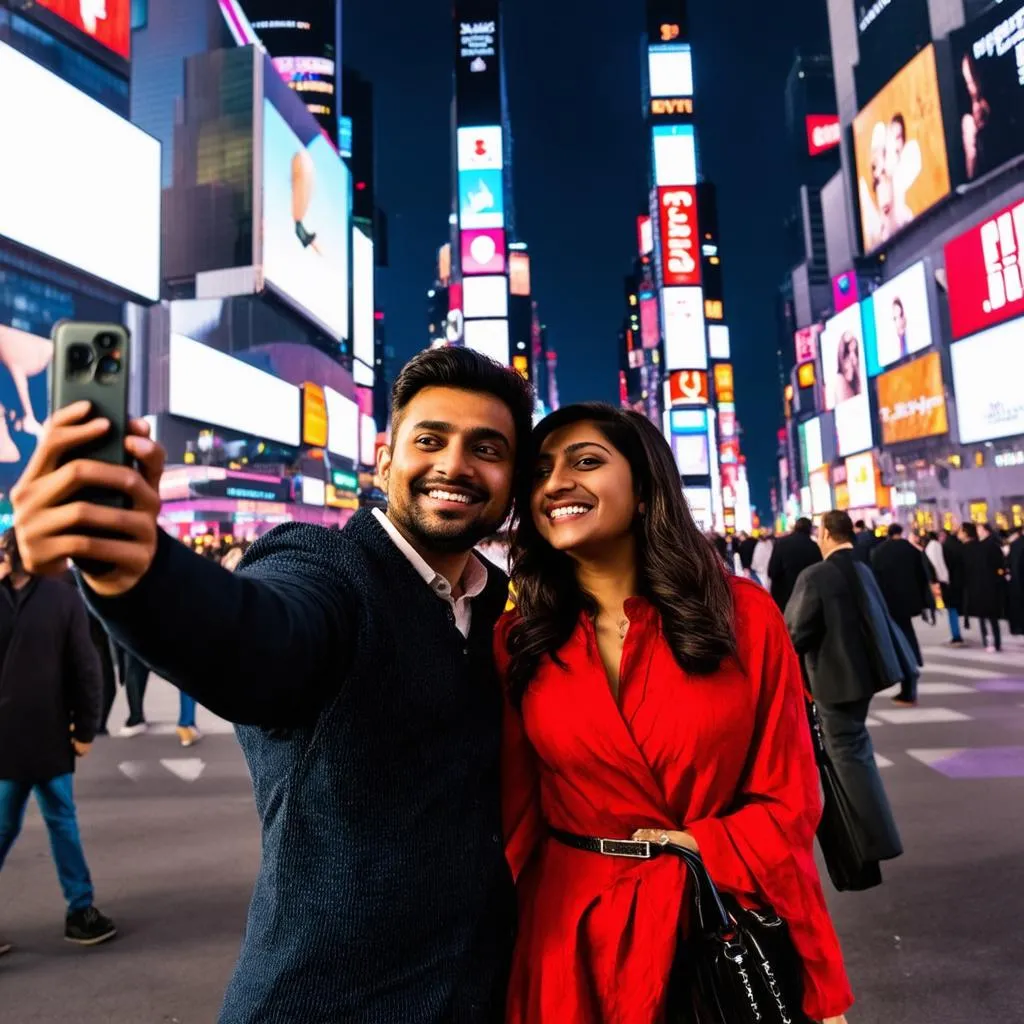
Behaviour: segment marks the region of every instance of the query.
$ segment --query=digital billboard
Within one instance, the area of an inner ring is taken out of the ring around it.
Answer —
[[[313,382],[304,382],[301,386],[301,441],[303,445],[321,449],[327,447],[328,437],[328,421],[326,401],[322,387]]]
[[[878,379],[878,403],[882,443],[892,444],[946,434],[949,429],[945,391],[939,352],[933,352],[881,375]]]
[[[922,48],[932,39],[928,0],[857,0],[855,10],[857,26],[859,62],[855,69],[857,97],[861,104],[869,98]]]
[[[703,293],[699,287],[666,287],[662,291],[666,369],[706,369],[708,365],[703,304]]]
[[[642,347],[646,349],[654,349],[658,347],[660,340],[660,326],[659,322],[657,297],[653,295],[642,295],[639,300],[639,309]]]
[[[484,230],[462,230],[461,235],[461,246],[462,268],[464,275],[483,275],[504,274],[506,269],[505,232],[500,229],[486,229]]]
[[[845,463],[849,506],[856,509],[876,507],[878,501],[877,490],[877,480],[874,453],[868,452],[846,458]]]
[[[527,298],[531,293],[531,266],[529,253],[519,251],[511,251],[508,255],[509,281],[510,294]]]
[[[18,479],[34,449],[48,413],[47,371],[52,360],[53,346],[50,340],[24,331],[0,324],[0,360],[6,372],[0,374],[0,406],[5,412],[0,418],[0,491],[5,493]]]
[[[160,297],[161,143],[10,46],[0,43],[0,134],[4,156],[0,160],[0,235],[143,299],[154,301]]]
[[[798,329],[794,335],[795,355],[797,364],[807,363],[816,360],[818,356],[819,339],[823,328],[819,323],[805,328]]]
[[[720,324],[708,324],[708,345],[710,358],[716,360],[731,360],[731,353],[730,332],[727,326]]]
[[[37,5],[52,12],[96,42],[127,60],[131,54],[131,0],[34,0]]]
[[[950,36],[956,73],[960,140],[966,177],[970,181],[984,176],[1024,151],[1024,4],[1019,0],[1006,0]]]
[[[457,155],[459,171],[502,170],[503,164],[502,131],[500,126],[478,126],[457,129]]]
[[[350,172],[312,115],[279,79],[267,78],[263,104],[262,189],[263,272],[266,283],[321,326],[334,339],[349,338]]]
[[[686,477],[707,476],[710,472],[710,443],[707,431],[698,433],[673,433],[671,443],[680,475]]]
[[[866,322],[866,351],[868,375],[875,376],[883,369],[912,354],[932,346],[933,338],[929,308],[928,285],[926,264],[922,261],[907,269],[875,291],[867,304],[873,312]]]
[[[654,125],[652,132],[655,179],[657,187],[694,186],[698,183],[698,168],[695,130],[693,125]]]
[[[499,20],[498,0],[455,0],[456,62],[456,109],[459,126],[495,125],[501,122],[501,92]]]
[[[219,427],[257,438],[297,447],[301,438],[301,414],[300,389],[238,359],[182,335],[172,334],[170,339],[168,412],[174,416]]]
[[[360,463],[367,466],[375,465],[377,433],[376,423],[373,417],[365,413],[360,415]]]
[[[867,382],[861,306],[855,305],[827,321],[821,333],[820,340],[823,376],[825,387],[825,407],[830,410],[849,400],[867,393]]]
[[[818,469],[825,464],[823,453],[821,417],[817,417],[799,425],[799,432],[801,455],[804,471],[804,479],[808,477],[811,472]]]
[[[809,481],[812,515],[822,515],[832,510],[833,506],[832,490],[828,467],[810,472]]]
[[[493,229],[502,228],[505,222],[504,207],[503,174],[500,170],[484,170],[459,171],[459,221],[462,229]]]
[[[1024,244],[1024,202],[1018,202],[954,239],[945,248],[948,294],[953,339],[958,339],[1024,314],[1024,266],[1021,261]]]
[[[466,318],[486,319],[491,318],[503,318],[508,316],[508,280],[504,275],[496,276],[473,276],[464,278],[463,299],[463,313]]]
[[[948,194],[951,187],[934,47],[929,46],[908,63],[857,115],[853,123],[855,159],[858,182],[863,248],[867,253],[882,245]]]
[[[832,279],[833,301],[833,308],[835,313],[839,313],[860,301],[859,282],[853,271],[839,274]]]
[[[357,228],[353,233],[353,356],[367,367],[373,367],[375,362],[375,336],[374,247],[373,240]]]
[[[835,410],[835,429],[837,444],[837,453],[841,458],[864,451],[872,447],[874,443],[872,418],[868,394],[864,393],[848,401],[838,405]]]
[[[709,401],[708,375],[705,371],[697,370],[684,370],[671,373],[668,380],[669,400],[670,406],[685,405],[707,405]]]
[[[960,439],[961,443],[968,444],[998,439],[1024,433],[1024,348],[1022,341],[1023,321],[1010,321],[952,345],[950,351]]]
[[[487,356],[504,365],[508,365],[510,361],[509,325],[506,319],[492,319],[488,320],[467,320],[464,329],[464,346]]]
[[[701,280],[700,251],[700,238],[697,217],[697,200],[696,189],[692,187],[658,188],[658,197],[660,216],[660,239],[662,254],[663,279],[666,286],[678,286],[699,285]]]
[[[358,404],[353,400],[331,388],[324,388],[328,417],[328,439],[327,446],[330,453],[356,462],[360,454],[359,438],[360,412]]]
[[[683,43],[661,44],[649,46],[648,62],[650,93],[652,98],[669,97],[692,97],[694,92],[692,56],[690,45]]]
[[[808,155],[814,157],[840,146],[841,141],[841,127],[838,115],[834,114],[813,114],[806,116],[805,121],[808,149]]]

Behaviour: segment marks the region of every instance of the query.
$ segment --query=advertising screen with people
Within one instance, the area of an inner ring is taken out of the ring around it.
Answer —
[[[893,444],[946,434],[949,429],[945,391],[939,353],[933,352],[878,377],[878,406],[883,444]]]
[[[871,329],[867,332],[866,349],[869,376],[876,376],[880,371],[910,355],[931,347],[933,337],[929,309],[928,286],[926,265],[923,261],[914,265],[875,291],[871,297],[872,316],[867,319]]]
[[[936,66],[935,48],[930,45],[909,62],[858,114],[853,125],[863,247],[866,253],[878,248],[947,195],[951,186]]]
[[[1024,1],[1008,0],[951,35],[957,90],[958,135],[962,149],[966,181],[972,181],[982,177],[1024,151]]]
[[[825,407],[830,410],[847,401],[867,392],[867,381],[862,310],[859,303],[827,321],[820,337],[820,345],[825,396]]]
[[[17,480],[34,449],[47,415],[47,371],[52,360],[53,346],[49,339],[0,324],[0,468],[0,493],[6,494]]]

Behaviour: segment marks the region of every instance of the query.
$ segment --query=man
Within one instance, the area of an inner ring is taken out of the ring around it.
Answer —
[[[66,903],[65,937],[69,942],[92,947],[115,936],[115,925],[95,908],[93,887],[81,843],[73,794],[74,759],[87,755],[98,729],[102,697],[102,678],[99,660],[91,639],[86,611],[79,592],[59,579],[38,579],[26,570],[13,529],[3,535],[3,579],[0,585],[0,840],[0,869],[20,832],[29,798],[34,793],[49,834],[52,853]]]
[[[757,541],[756,537],[751,536],[745,532],[739,532],[735,547],[739,560],[742,573],[749,578],[754,578],[752,575],[752,563],[753,555],[757,545]]]
[[[1013,531],[1009,548],[1008,562],[1009,574],[1008,615],[1011,635],[1024,635],[1024,532],[1018,527]]]
[[[823,517],[820,542],[825,561],[802,572],[784,616],[796,650],[801,656],[818,711],[828,752],[862,829],[862,852],[865,860],[879,861],[899,856],[903,849],[875,758],[866,720],[873,695],[897,682],[915,681],[917,673],[909,649],[900,650],[900,635],[889,619],[882,596],[870,570],[855,560],[853,526],[846,512],[831,511]]]
[[[1003,610],[1003,590],[1004,558],[998,542],[993,539],[990,531],[969,521],[961,526],[965,580],[965,613],[980,620],[982,639],[988,653],[1000,653],[1002,646],[1000,620]],[[980,539],[983,531],[988,534],[988,539]],[[988,635],[991,628],[991,641]]]
[[[873,529],[867,527],[865,521],[861,519],[855,523],[854,557],[863,564],[870,565],[872,552],[878,543],[878,539]]]
[[[769,583],[768,571],[774,546],[772,530],[763,530],[756,544],[751,563],[751,577],[767,589]]]
[[[821,561],[822,557],[820,549],[811,536],[812,524],[808,518],[801,518],[796,521],[793,531],[789,536],[779,539],[774,545],[768,567],[768,573],[771,583],[771,593],[779,608],[784,612],[800,573],[806,568]]]
[[[950,646],[960,647],[964,645],[960,626],[959,609],[962,602],[962,565],[959,551],[948,551],[948,543],[950,536],[946,530],[940,533],[929,532],[925,553],[932,567],[943,604],[947,612],[951,636]]]
[[[928,603],[929,584],[922,553],[903,537],[903,527],[899,524],[891,524],[888,530],[887,539],[872,552],[871,564],[892,618],[907,638],[919,666],[923,666],[923,659],[913,624],[913,618],[921,614]]]
[[[502,696],[492,657],[493,630],[507,599],[507,578],[472,555],[474,545],[497,532],[508,515],[515,474],[525,468],[533,408],[532,392],[520,376],[468,349],[446,348],[420,353],[394,382],[391,443],[377,457],[389,500],[388,511],[361,510],[341,532],[298,524],[278,528],[254,545],[235,574],[187,550],[156,529],[163,453],[137,421],[126,444],[141,472],[81,460],[57,469],[63,453],[102,433],[78,406],[55,414],[12,498],[27,559],[45,571],[60,557],[99,558],[115,567],[103,577],[82,576],[86,595],[117,641],[216,714],[234,721],[249,765],[262,826],[262,859],[241,954],[221,1012],[221,1024],[341,1024],[489,1024],[502,1016],[514,928],[514,895],[502,845],[498,769]],[[60,504],[83,484],[113,487],[132,497],[134,512]],[[102,524],[126,535],[125,541],[100,540],[84,533]]]

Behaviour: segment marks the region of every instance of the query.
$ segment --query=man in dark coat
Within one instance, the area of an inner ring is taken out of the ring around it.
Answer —
[[[802,660],[818,711],[830,757],[863,831],[861,850],[866,860],[879,861],[900,856],[902,844],[876,762],[866,720],[873,695],[897,682],[903,683],[905,695],[912,697],[917,671],[906,644],[900,658],[901,633],[891,621],[871,570],[855,559],[853,526],[847,513],[834,511],[825,514],[820,532],[824,561],[805,570],[800,576],[785,613],[786,622],[795,647]]]
[[[0,870],[19,833],[28,801],[33,791],[49,833],[51,847],[67,907],[64,938],[79,945],[96,945],[116,935],[114,924],[94,907],[91,878],[82,847],[73,795],[74,759],[87,755],[98,728],[102,695],[101,666],[90,636],[87,614],[79,592],[59,579],[37,579],[25,571],[13,529],[4,535],[4,578],[0,586],[0,807]]]
[[[1024,531],[1018,528],[1012,532],[1008,559],[1009,575],[1009,591],[1008,612],[1011,632],[1014,636],[1024,634]]]
[[[787,537],[781,538],[775,543],[768,569],[768,573],[771,584],[770,591],[780,610],[784,611],[800,574],[808,567],[822,561],[821,551],[811,536],[812,524],[808,518],[800,518],[796,522],[792,533]]]
[[[864,520],[858,520],[854,526],[855,536],[853,552],[854,558],[866,565],[870,565],[872,552],[880,543],[873,529],[868,528]]]
[[[903,537],[903,528],[898,524],[892,524],[888,531],[888,538],[872,552],[871,564],[892,618],[905,635],[919,665],[923,665],[923,660],[913,624],[913,618],[921,614],[928,604],[929,585],[923,554]]]
[[[948,582],[940,581],[941,596],[948,613],[952,636],[951,645],[962,646],[964,642],[960,633],[960,616],[965,610],[964,599],[965,571],[963,556],[963,546],[953,532],[942,530],[939,535],[939,540],[948,575]]]
[[[1001,632],[999,620],[1003,611],[1004,561],[1001,549],[997,542],[979,540],[979,531],[975,523],[964,523],[961,528],[965,574],[965,611],[968,616],[980,618],[982,640],[990,654],[1001,651]],[[992,636],[990,641],[989,636],[990,628]]]

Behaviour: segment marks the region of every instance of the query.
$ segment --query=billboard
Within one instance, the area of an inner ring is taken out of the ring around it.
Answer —
[[[697,370],[684,370],[671,373],[668,380],[669,390],[669,406],[686,405],[707,405],[709,401],[708,375],[705,371]]]
[[[1020,261],[1024,246],[1024,200],[1000,211],[986,221],[952,240],[945,248],[948,294],[953,338],[958,339],[1024,314],[1024,267]]]
[[[854,272],[846,272],[835,276],[832,280],[833,302],[833,309],[835,313],[839,313],[860,301],[859,282]]]
[[[458,176],[459,188],[459,221],[462,229],[491,229],[502,228],[505,222],[503,173],[499,170],[488,170],[460,171]]]
[[[6,493],[21,475],[42,431],[41,423],[48,417],[48,389],[47,372],[52,359],[53,345],[49,339],[0,324],[0,361],[4,369],[0,372],[0,404],[5,412],[0,418],[0,491]]]
[[[334,339],[349,337],[350,172],[314,118],[279,79],[267,79],[263,104],[262,191],[263,271],[265,282],[321,326]]]
[[[872,508],[877,506],[877,480],[874,453],[868,452],[845,459],[846,483],[850,508]]]
[[[715,364],[714,371],[715,397],[718,404],[731,404],[735,402],[733,365],[726,363]]]
[[[372,239],[356,228],[353,232],[353,356],[367,367],[373,367],[375,362],[374,245]]]
[[[828,467],[812,471],[809,475],[809,481],[812,515],[822,515],[832,510],[833,506],[832,490]]]
[[[652,295],[642,295],[639,300],[639,314],[640,318],[642,347],[646,349],[654,349],[658,347],[660,340],[660,326],[658,316],[658,310],[657,297]]]
[[[946,434],[949,429],[945,392],[939,352],[933,352],[881,375],[878,379],[878,403],[881,428],[881,439],[884,444],[893,444]]]
[[[671,438],[671,444],[679,473],[683,477],[707,476],[710,472],[710,443],[707,431],[699,433],[674,433]]]
[[[827,321],[820,336],[823,378],[825,386],[825,408],[830,410],[849,400],[867,393],[867,382],[861,305],[855,305]]]
[[[698,181],[698,168],[695,130],[692,125],[674,125],[656,125],[652,130],[653,157],[655,172],[655,182],[658,187],[695,186]]]
[[[822,422],[820,416],[799,425],[799,433],[801,456],[805,479],[807,479],[810,473],[825,465],[822,438]]]
[[[883,369],[910,355],[932,346],[933,338],[929,307],[927,272],[925,263],[921,260],[875,291],[866,307],[870,307],[871,313],[866,318],[866,353],[868,376],[875,376]]]
[[[37,5],[50,11],[107,49],[129,61],[131,54],[131,0],[34,0]]]
[[[731,360],[731,351],[730,332],[727,326],[720,324],[709,324],[708,329],[708,344],[710,358],[714,360]]]
[[[809,156],[814,157],[838,147],[841,142],[841,127],[839,118],[837,114],[814,114],[806,116],[805,121],[808,149]]]
[[[951,188],[934,48],[930,45],[905,66],[857,115],[853,123],[855,159],[857,173],[863,247],[867,253],[882,245],[948,194]]]
[[[708,369],[702,290],[698,287],[667,287],[662,290],[664,334],[666,369]]]
[[[463,313],[466,318],[486,319],[491,318],[504,318],[508,316],[508,279],[502,275],[495,276],[473,276],[464,278],[463,295]]]
[[[699,285],[701,280],[700,257],[700,238],[697,217],[697,198],[696,189],[692,187],[658,188],[658,199],[660,215],[660,237],[664,285],[671,287],[678,286]]]
[[[510,358],[509,325],[506,319],[492,319],[488,320],[467,320],[464,327],[464,343],[465,347],[481,353],[504,365],[509,365]]]
[[[984,176],[1024,151],[1024,4],[1019,0],[1005,0],[1001,4],[950,36],[957,81],[957,109],[959,117],[959,136],[967,181]]]
[[[456,63],[456,111],[459,126],[495,125],[501,122],[501,97],[500,50],[498,0],[457,0],[455,5]]]
[[[375,465],[376,455],[377,427],[374,418],[366,413],[360,415],[360,456],[359,460],[362,465],[371,466]]]
[[[324,388],[328,417],[328,435],[327,448],[330,453],[354,461],[358,460],[360,454],[359,441],[360,410],[356,402],[331,388]]]
[[[690,45],[685,43],[651,45],[648,49],[648,65],[650,94],[651,98],[674,97],[692,97],[694,93],[694,86],[692,56]]]
[[[528,253],[520,251],[511,251],[508,255],[508,260],[510,287],[511,294],[516,296],[527,297],[531,295],[531,272],[530,257]]]
[[[478,127],[458,128],[457,133],[457,155],[459,171],[502,170],[503,164],[502,131],[500,126],[482,126]]]
[[[10,46],[0,43],[0,135],[6,156],[0,160],[0,235],[136,296],[154,302],[160,295],[161,143]]]
[[[484,230],[462,230],[461,235],[461,253],[463,275],[505,274],[506,270],[505,231],[500,229],[488,229]]]
[[[811,362],[817,359],[819,347],[819,339],[823,328],[818,324],[796,330],[794,337],[796,364],[801,364]]]
[[[1024,377],[1024,347],[1021,343],[1024,321],[1018,320],[1005,323],[952,345],[950,351],[960,439],[963,444],[982,442],[1024,433],[1024,389],[1020,386]]]
[[[861,104],[872,95],[915,55],[917,51],[928,44],[932,39],[928,0],[857,0],[855,11],[857,25],[859,62],[855,70],[857,97]]]

